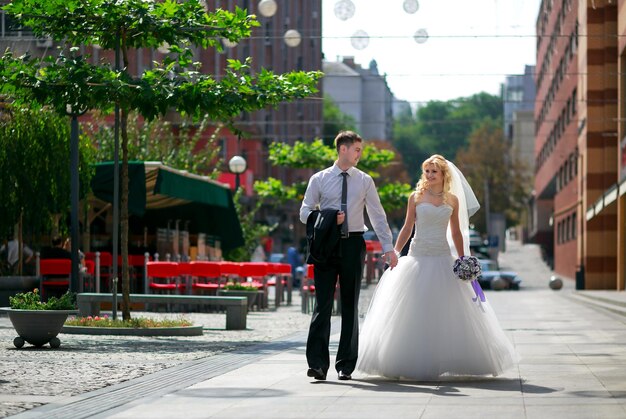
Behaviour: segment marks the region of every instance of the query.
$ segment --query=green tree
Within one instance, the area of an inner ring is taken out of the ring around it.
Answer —
[[[502,102],[500,98],[486,93],[479,93],[468,97],[464,97],[448,101],[432,101],[417,110],[415,117],[411,118],[405,115],[395,121],[393,143],[402,156],[408,171],[415,182],[421,174],[421,163],[432,154],[441,154],[451,160],[455,160],[457,151],[467,146],[471,132],[486,118],[496,119],[502,117]]]
[[[507,227],[518,224],[525,207],[525,203],[530,191],[530,180],[526,169],[521,161],[512,157],[509,143],[504,138],[500,119],[495,120],[487,118],[470,134],[470,141],[467,148],[459,151],[456,161],[458,166],[472,186],[477,197],[482,207],[472,219],[478,231],[486,232],[485,201],[486,191],[488,189],[490,213],[505,213]]]
[[[220,165],[219,154],[220,148],[217,142],[217,136],[222,128],[219,123],[209,138],[205,138],[203,134],[211,123],[210,118],[204,117],[198,124],[187,117],[175,130],[170,122],[161,117],[150,120],[141,121],[137,113],[133,112],[129,115],[128,134],[129,141],[128,148],[129,160],[160,161],[169,166],[194,173],[204,173],[215,179],[219,174],[217,169]],[[83,126],[85,133],[89,136],[96,147],[96,161],[112,161],[114,157],[114,128],[105,124],[103,118],[96,118]]]
[[[18,236],[21,237],[22,225],[31,233],[46,233],[59,227],[56,222],[70,211],[70,165],[69,144],[69,126],[67,118],[63,118],[46,108],[35,110],[23,108],[10,109],[0,121],[0,194],[2,201],[0,208],[0,233],[3,237],[12,232],[14,226],[18,225]],[[87,193],[92,172],[91,165],[94,152],[89,141],[81,141],[79,171],[81,190],[83,196]]]
[[[320,138],[311,143],[297,142],[292,146],[284,143],[271,143],[269,160],[273,165],[298,169],[313,169],[318,170],[331,166],[337,157],[336,149],[325,145]],[[255,190],[262,199],[273,205],[283,204],[289,200],[302,201],[309,180],[285,186],[279,179],[271,178],[264,181],[256,181],[254,185]],[[380,177],[377,170],[390,164],[394,158],[394,154],[391,150],[379,149],[371,144],[366,143],[358,167],[375,178]],[[383,207],[388,211],[405,206],[411,188],[409,184],[398,182],[392,182],[377,186]]]
[[[324,121],[322,137],[325,145],[332,146],[334,139],[339,131],[346,130],[356,130],[356,121],[353,117],[342,112],[340,109],[330,96],[324,94],[323,107],[323,119]]]
[[[130,318],[128,259],[128,119],[131,111],[137,111],[143,118],[152,119],[173,109],[184,115],[198,119],[207,115],[213,120],[230,122],[243,111],[252,111],[293,99],[306,97],[316,92],[316,84],[322,73],[299,71],[278,75],[264,69],[253,75],[249,61],[228,60],[228,67],[220,80],[200,72],[200,64],[193,61],[193,48],[222,48],[220,40],[224,38],[236,42],[251,35],[251,27],[259,25],[255,18],[238,8],[233,12],[218,9],[209,13],[201,0],[174,1],[112,0],[14,0],[4,9],[23,25],[31,28],[36,36],[49,36],[67,46],[57,58],[49,57],[42,61],[28,56],[16,57],[9,51],[4,54],[0,63],[0,93],[11,94],[18,103],[36,103],[49,105],[62,115],[68,109],[84,111],[93,110],[111,110],[114,104],[120,107],[121,159],[121,211],[120,220],[122,265],[123,315],[124,321]],[[128,72],[130,50],[134,48],[158,48],[167,43],[170,53],[161,63],[135,77]],[[106,63],[93,65],[87,57],[79,55],[79,46],[96,44],[106,50],[120,49],[123,65],[119,71]]]

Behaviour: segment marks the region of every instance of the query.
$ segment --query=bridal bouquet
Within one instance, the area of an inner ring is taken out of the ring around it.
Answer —
[[[477,258],[473,256],[462,256],[456,260],[453,267],[453,271],[456,276],[461,280],[466,282],[476,280],[481,274],[481,269],[480,264]]]

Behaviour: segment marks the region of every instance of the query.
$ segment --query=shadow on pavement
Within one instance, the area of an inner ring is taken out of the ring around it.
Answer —
[[[489,378],[467,381],[426,382],[414,381],[396,381],[380,379],[354,379],[349,382],[318,381],[317,384],[348,385],[366,391],[403,393],[420,393],[447,396],[468,396],[460,392],[464,389],[477,389],[498,391],[505,392],[517,392],[531,394],[547,394],[555,392],[559,390],[553,388],[534,385],[522,382],[518,379]]]

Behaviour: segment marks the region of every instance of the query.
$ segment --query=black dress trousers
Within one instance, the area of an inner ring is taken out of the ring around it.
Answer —
[[[341,330],[339,346],[335,366],[336,370],[351,374],[355,368],[358,355],[358,301],[366,251],[365,242],[362,234],[340,239],[337,256],[331,258],[327,263],[314,266],[314,277],[316,302],[310,326],[306,352],[308,365],[312,368],[322,368],[325,372],[329,369],[330,363],[329,345],[331,320],[336,284],[339,279],[341,310]]]

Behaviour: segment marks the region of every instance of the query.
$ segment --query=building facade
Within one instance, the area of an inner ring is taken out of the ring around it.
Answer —
[[[594,289],[623,289],[623,273],[618,273],[619,246],[618,236],[623,233],[624,223],[618,219],[618,199],[605,199],[618,185],[620,146],[619,135],[625,135],[619,116],[623,85],[618,69],[622,62],[623,47],[618,41],[626,23],[626,15],[623,11],[624,1],[594,0],[579,1],[569,0],[543,0],[537,20],[537,103],[535,109],[536,132],[535,155],[535,219],[534,240],[541,244],[556,273],[576,280],[577,288]]]
[[[503,131],[511,151],[511,158],[522,165],[526,175],[530,182],[534,182],[534,173],[535,159],[534,155],[535,139],[535,128],[534,113],[536,93],[534,75],[536,66],[526,65],[523,75],[511,75],[506,77],[502,92],[504,124]],[[528,216],[532,213],[532,205],[527,210],[526,218],[515,232],[523,241],[527,241],[529,225],[533,225]]]
[[[393,133],[393,114],[394,98],[384,76],[379,74],[375,60],[370,63],[369,68],[365,69],[355,62],[353,57],[344,57],[342,61],[334,62],[326,61],[322,64],[325,75],[323,82],[323,90],[337,105],[342,112],[355,118],[357,132],[366,140],[380,139],[385,140],[391,140]]]

